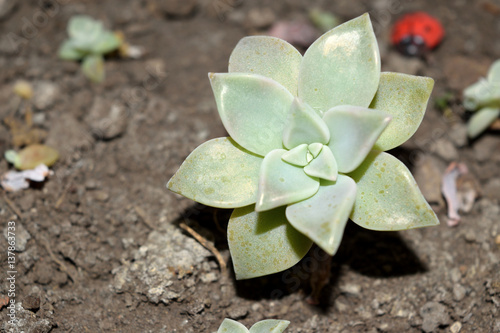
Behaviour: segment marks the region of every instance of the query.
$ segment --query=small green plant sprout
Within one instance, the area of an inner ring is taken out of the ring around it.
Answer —
[[[220,117],[230,137],[216,138],[202,144],[191,153],[166,185],[170,190],[204,204],[221,208],[235,208],[228,223],[228,242],[237,279],[246,279],[275,273],[293,266],[307,253],[313,242],[330,255],[334,255],[339,247],[345,226],[349,218],[362,227],[375,230],[401,230],[440,224],[437,217],[423,197],[407,166],[385,151],[400,145],[414,134],[422,120],[433,85],[433,79],[389,72],[381,73],[379,50],[368,14],[364,14],[327,32],[312,44],[303,56],[290,44],[280,39],[266,36],[245,37],[238,43],[229,60],[229,73],[209,74]]]
[[[118,49],[122,42],[114,33],[105,29],[102,23],[88,16],[83,15],[79,15],[71,18],[68,24],[67,30],[69,37],[62,45],[59,50],[59,58],[66,60],[82,60],[82,72],[91,80],[95,82],[102,82],[105,76],[104,67],[104,55]]]
[[[464,101],[463,103],[466,109],[470,111],[476,111],[469,121],[467,130],[469,138],[474,138],[478,136],[483,132],[497,119],[500,114],[500,59],[492,64],[490,68],[486,79],[482,78],[477,82],[466,88],[463,93],[464,97]]]
[[[281,320],[264,320],[259,322],[255,324],[248,330],[245,326],[238,322],[230,319],[225,318],[217,332],[218,333],[281,333],[287,328],[290,323],[289,321]]]

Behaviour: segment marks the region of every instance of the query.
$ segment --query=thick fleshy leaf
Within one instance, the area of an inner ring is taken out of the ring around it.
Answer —
[[[317,157],[323,148],[324,145],[320,143],[313,143],[308,146],[308,150],[309,150],[313,157]]]
[[[421,77],[398,73],[386,72],[381,74],[379,88],[369,108],[380,110],[387,113],[392,116],[392,120],[376,142],[375,148],[384,151],[397,147],[409,139],[417,130],[424,116],[429,98],[433,88],[434,82],[431,78],[425,77]]]
[[[356,184],[350,177],[343,175],[339,175],[336,182],[322,181],[318,193],[308,199],[288,206],[286,210],[286,215],[288,220],[294,227],[312,240],[326,252],[331,255],[335,254],[340,244],[345,226],[351,213],[356,196]]]
[[[316,110],[323,112],[337,105],[350,105],[368,107],[377,90],[380,76],[380,57],[377,43],[368,14],[364,14],[333,29],[323,35],[311,45],[304,55],[299,72],[298,97]]]
[[[283,161],[281,156],[288,151],[282,149],[278,149],[267,154],[262,163],[260,171],[258,192],[257,196],[256,207],[256,211],[264,211],[288,204],[297,202],[310,197],[316,193],[319,187],[319,179],[306,175],[302,167],[297,167]]]
[[[292,227],[288,222],[285,215],[285,206],[266,212],[256,212],[253,205],[247,207],[235,209],[230,218],[227,231],[228,237],[228,243],[237,280],[247,279],[279,272],[291,267],[304,257],[312,245],[312,241]]]
[[[331,181],[336,181],[338,173],[338,168],[337,163],[333,154],[328,146],[324,146],[324,147],[316,158],[311,161],[308,165],[304,167],[304,172],[311,177],[315,177]]]
[[[467,128],[467,133],[470,138],[474,138],[483,132],[499,117],[500,113],[500,108],[494,108],[486,107],[477,111],[471,118],[468,123]]]
[[[476,110],[482,107],[487,106],[497,107],[500,99],[500,88],[495,88],[495,84],[489,82],[483,78],[477,82],[466,88],[463,93],[464,97],[464,102],[463,100],[464,107],[468,110]]]
[[[498,60],[496,60],[490,67],[488,74],[488,78],[487,78],[490,83],[493,83],[500,84],[500,59]]]
[[[299,67],[302,60],[302,56],[292,45],[285,41],[278,38],[267,36],[251,36],[241,39],[238,43],[232,53],[229,60],[229,72],[239,72],[257,74],[273,79],[285,87],[295,96],[297,96],[297,90]]]
[[[200,203],[210,206],[221,208],[233,208],[246,206],[255,203],[258,186],[259,171],[263,159],[245,150],[229,138],[217,138],[206,142],[199,146],[188,156],[179,169],[170,180],[167,185],[168,189]]]
[[[76,15],[69,20],[67,29],[68,35],[72,38],[76,39],[89,40],[97,37],[103,32],[104,28],[101,22],[93,19],[92,17],[85,15]]]
[[[117,49],[120,46],[121,42],[119,38],[113,33],[108,31],[104,32],[103,32],[92,46],[92,52],[99,54],[105,54]]]
[[[271,79],[259,75],[240,73],[226,73],[218,74],[210,73],[209,76],[220,116],[225,127],[231,137],[240,145],[251,152],[264,156],[272,150],[282,148],[282,135],[288,113],[294,97],[282,85]]]
[[[296,166],[306,166],[309,162],[307,159],[307,153],[309,152],[307,144],[302,144],[286,152],[282,155],[282,160]]]
[[[276,320],[271,319],[267,320],[264,320],[257,323],[252,326],[249,331],[251,333],[281,333],[288,327],[290,323],[289,321],[281,320]]]
[[[59,50],[58,54],[61,59],[66,60],[79,60],[83,58],[86,54],[86,52],[81,51],[76,48],[73,43],[72,40],[68,40],[64,41]]]
[[[329,129],[319,115],[310,106],[295,98],[292,104],[283,132],[283,143],[286,148],[291,149],[301,144],[321,143],[326,144],[330,139]]]
[[[384,152],[374,152],[370,153],[361,166],[354,172],[349,175],[357,183],[357,194],[353,211],[350,217],[357,224],[368,229],[379,230],[399,230],[438,225],[439,221],[431,208],[424,198],[410,172],[404,164],[394,157]]]
[[[86,56],[83,60],[81,67],[84,74],[92,81],[98,83],[103,81],[105,77],[104,62],[104,58],[100,55],[93,55],[91,54]]]
[[[249,333],[248,329],[242,324],[236,321],[226,318],[222,323],[217,332],[218,333]]]
[[[337,162],[339,172],[346,173],[353,171],[358,167],[372,148],[374,144],[391,119],[389,115],[381,111],[367,108],[342,105],[344,106],[338,106],[326,112],[323,118],[330,130],[331,138],[328,145],[333,153]]]

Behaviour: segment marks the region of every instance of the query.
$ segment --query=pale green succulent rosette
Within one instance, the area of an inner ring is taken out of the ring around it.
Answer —
[[[337,252],[348,218],[366,228],[378,230],[400,230],[439,224],[437,217],[423,197],[408,169],[398,160],[383,151],[399,146],[414,134],[422,120],[433,85],[433,79],[395,73],[381,73],[379,52],[368,13],[330,30],[312,44],[303,57],[293,46],[279,39],[264,36],[246,37],[239,42],[230,58],[229,73],[209,75],[221,119],[230,137],[211,140],[198,147],[186,160],[167,185],[170,190],[207,205],[224,208],[235,208],[228,225],[228,240],[236,277],[243,279],[275,273],[293,266],[306,254],[313,242],[332,256]]]
[[[99,82],[103,81],[105,75],[104,68],[104,60],[103,55],[115,50],[120,46],[121,42],[117,36],[110,31],[105,30],[101,22],[84,15],[78,15],[71,18],[68,24],[68,34],[70,38],[63,42],[59,50],[59,58],[66,60],[82,60],[82,69],[84,74],[90,79],[95,82]]]
[[[248,330],[245,326],[238,322],[230,319],[225,318],[217,332],[218,333],[281,333],[289,326],[290,322],[285,320],[276,320],[272,319],[266,320],[261,321],[255,324]]]
[[[478,136],[488,128],[500,115],[500,60],[496,60],[491,66],[486,79],[482,78],[477,82],[466,88],[463,93],[464,97],[464,105],[467,110],[476,112],[469,121],[467,131],[469,137],[474,138]]]

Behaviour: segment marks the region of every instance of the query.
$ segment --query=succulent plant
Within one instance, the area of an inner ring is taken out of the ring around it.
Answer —
[[[482,78],[477,82],[465,89],[463,93],[464,97],[464,105],[467,110],[476,111],[469,121],[468,126],[468,136],[471,138],[475,138],[483,132],[497,119],[500,114],[500,59],[492,64],[490,68],[486,79]]]
[[[259,322],[255,324],[248,330],[245,326],[238,322],[230,319],[225,318],[217,332],[218,333],[281,333],[287,328],[290,323],[289,321],[279,320],[264,320]]]
[[[294,265],[307,253],[313,242],[332,256],[337,252],[348,218],[363,227],[375,230],[400,230],[440,224],[437,217],[423,197],[407,166],[385,151],[400,145],[414,134],[422,120],[433,85],[433,79],[389,72],[381,73],[379,50],[368,14],[364,14],[329,31],[314,42],[303,56],[292,46],[283,40],[265,36],[245,37],[238,43],[229,60],[229,73],[209,74],[220,117],[230,137],[216,138],[202,144],[191,153],[166,185],[170,190],[206,205],[222,208],[235,208],[228,223],[228,242],[237,279],[251,278],[282,271]]]
[[[102,82],[105,76],[104,67],[104,60],[103,55],[118,49],[121,44],[120,39],[112,32],[105,29],[102,23],[88,16],[83,15],[79,15],[71,18],[68,24],[67,32],[70,38],[63,42],[59,50],[59,57],[65,60],[82,60],[82,71],[89,79],[95,82]]]

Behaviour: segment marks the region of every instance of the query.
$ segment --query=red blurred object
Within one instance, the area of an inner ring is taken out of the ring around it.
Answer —
[[[394,24],[391,35],[391,40],[398,50],[404,54],[410,56],[421,56],[438,46],[444,37],[444,30],[440,22],[435,18],[424,12],[414,12],[405,15]]]

